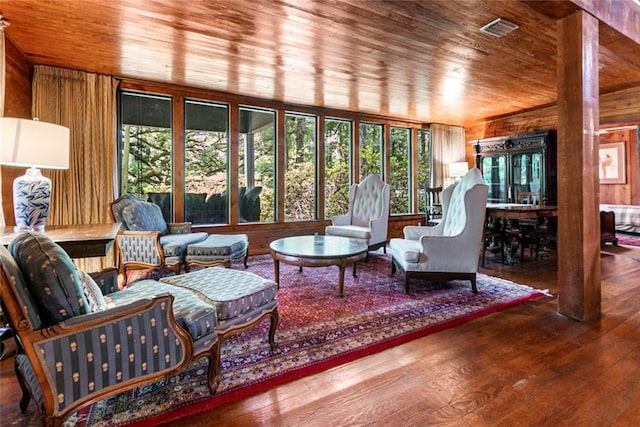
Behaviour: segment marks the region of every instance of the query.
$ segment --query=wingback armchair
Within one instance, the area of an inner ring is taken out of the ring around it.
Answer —
[[[360,183],[353,183],[349,191],[349,211],[344,215],[337,216],[332,219],[332,225],[326,227],[324,234],[359,239],[365,241],[371,251],[382,247],[386,249],[388,226],[390,191],[390,185],[384,182],[377,174],[367,175]]]
[[[209,235],[204,232],[191,232],[191,223],[166,223],[160,207],[153,203],[143,201],[132,195],[126,193],[110,204],[112,220],[122,223],[122,227],[116,238],[116,244],[119,269],[126,279],[126,269],[170,267],[178,274],[185,259],[187,245],[204,241]]]
[[[477,292],[476,277],[485,220],[488,186],[484,184],[481,172],[478,168],[469,170],[461,181],[448,187],[443,191],[441,200],[443,213],[441,222],[435,226],[408,226],[403,229],[404,237],[391,239],[389,246],[392,253],[392,274],[399,268],[405,275],[405,291],[409,293],[409,283],[411,278],[420,278],[430,280],[446,280],[461,279],[470,281],[473,292]]]

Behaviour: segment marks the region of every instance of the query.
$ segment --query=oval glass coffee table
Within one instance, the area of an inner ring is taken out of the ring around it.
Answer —
[[[356,263],[365,258],[369,247],[363,241],[344,237],[319,235],[311,236],[296,236],[284,238],[273,241],[270,245],[274,266],[275,282],[279,285],[279,266],[280,262],[301,267],[321,267],[335,265],[339,267],[338,297],[343,297],[344,278],[345,269],[348,265],[353,264],[353,276],[356,277]]]

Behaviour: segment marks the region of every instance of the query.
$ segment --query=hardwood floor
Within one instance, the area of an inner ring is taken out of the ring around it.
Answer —
[[[539,298],[473,321],[269,390],[180,421],[179,426],[227,425],[330,426],[358,425],[547,426],[581,426],[640,425],[640,263],[632,257],[640,257],[640,249],[612,248],[602,254],[602,317],[587,323],[580,323],[558,314],[556,296]],[[555,255],[513,266],[500,265],[490,255],[482,272],[557,293],[558,286]],[[0,425],[39,426],[35,408],[32,403],[25,415],[18,410],[19,390],[14,377],[11,360],[3,360],[0,366]]]

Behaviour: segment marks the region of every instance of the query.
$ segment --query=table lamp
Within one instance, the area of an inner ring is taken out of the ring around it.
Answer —
[[[459,182],[462,176],[466,174],[468,170],[468,166],[467,162],[455,162],[448,165],[449,169],[449,176],[454,178],[454,182]]]
[[[42,231],[48,215],[51,193],[51,180],[41,174],[38,168],[69,169],[69,129],[55,124],[34,120],[2,117],[0,121],[0,164],[28,167],[25,175],[15,179],[13,186],[13,195],[14,211],[17,230],[30,229]]]

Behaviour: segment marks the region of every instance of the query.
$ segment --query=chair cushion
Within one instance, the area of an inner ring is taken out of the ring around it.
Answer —
[[[168,230],[167,224],[164,219],[160,208],[157,204],[141,201],[140,202],[127,205],[122,211],[123,220],[129,230],[136,231],[157,231],[162,235],[167,234]]]
[[[259,307],[276,300],[277,287],[276,283],[249,272],[219,267],[212,267],[202,270],[177,276],[163,277],[160,281],[191,290],[198,294],[201,299],[215,306],[219,321],[223,321],[241,316]]]
[[[99,311],[103,311],[107,309],[107,305],[104,297],[100,288],[91,276],[83,271],[79,270],[78,271],[82,288],[86,298],[89,304],[90,311],[93,312]]]
[[[130,204],[137,203],[141,202],[141,200],[134,196],[130,194],[124,194],[113,202],[112,202],[110,206],[114,221],[121,223],[121,228],[126,231],[127,227],[124,221],[122,213],[123,209]]]
[[[9,250],[19,266],[30,289],[45,325],[52,325],[72,317],[90,312],[89,304],[83,292],[76,266],[65,251],[44,234],[35,232],[23,232],[10,243]]]
[[[179,325],[185,329],[195,341],[214,332],[218,323],[215,307],[202,300],[191,291],[154,280],[142,280],[129,284],[125,290],[116,292],[109,295],[112,304],[118,306],[151,296],[163,293],[169,293],[174,296],[173,309],[174,316]]]
[[[160,241],[165,257],[177,257],[181,260],[183,259],[189,245],[204,241],[208,236],[208,234],[204,232],[196,232],[198,233],[176,234],[168,234],[160,236]]]
[[[0,245],[0,266],[2,269],[2,273],[5,277],[7,284],[12,287],[30,323],[32,329],[36,330],[42,328],[42,320],[33,296],[18,265],[4,245]]]
[[[415,263],[420,262],[420,258],[422,251],[422,246],[418,240],[412,240],[406,239],[394,238],[390,240],[389,246],[390,250],[393,254],[394,258],[403,260],[410,263]]]
[[[218,257],[225,258],[236,256],[246,252],[248,245],[248,236],[245,234],[223,235],[217,234],[213,234],[208,236],[205,240],[197,243],[193,243],[188,246],[186,254],[189,259],[197,259],[204,260],[213,259]]]
[[[371,231],[368,227],[364,227],[352,225],[347,225],[343,226],[327,226],[325,229],[325,234],[328,235],[338,236],[368,240],[371,236]]]

